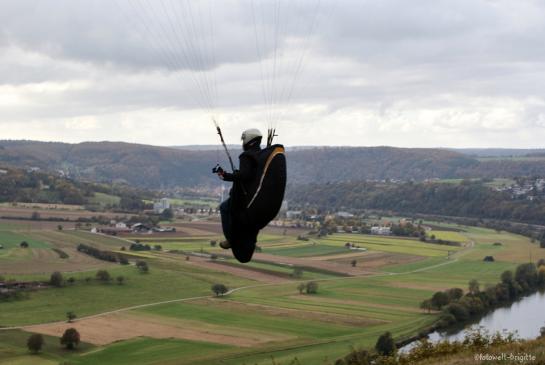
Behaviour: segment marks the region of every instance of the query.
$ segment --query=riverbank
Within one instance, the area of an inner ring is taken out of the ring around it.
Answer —
[[[545,364],[545,337],[533,340],[523,341],[502,345],[479,349],[473,349],[451,354],[443,354],[427,358],[413,363],[415,365],[466,365],[485,364],[489,365],[496,364]]]

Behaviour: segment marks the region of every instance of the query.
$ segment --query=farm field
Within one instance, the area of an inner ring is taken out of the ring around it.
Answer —
[[[337,234],[308,241],[298,240],[299,231],[289,234],[272,230],[259,237],[260,250],[249,264],[240,264],[231,257],[230,252],[210,245],[210,240],[220,240],[217,222],[174,223],[183,233],[174,237],[155,235],[114,237],[67,229],[63,230],[37,228],[34,222],[29,226],[10,225],[0,220],[0,239],[6,247],[0,253],[0,273],[6,279],[47,281],[53,269],[62,271],[65,278],[74,277],[74,284],[28,292],[28,298],[0,303],[0,364],[132,364],[256,364],[261,365],[288,364],[296,357],[302,365],[331,364],[353,348],[372,346],[380,334],[390,330],[396,338],[412,335],[435,321],[438,314],[422,312],[418,305],[437,291],[452,287],[466,288],[469,280],[477,278],[483,287],[497,282],[502,272],[526,260],[530,251],[535,260],[543,253],[525,237],[491,230],[434,223],[429,233],[440,239],[461,242],[461,247],[427,243],[412,239],[354,234]],[[150,268],[149,274],[140,274],[134,265],[122,265],[101,261],[79,252],[74,248],[80,243],[126,255],[130,261],[146,260]],[[58,344],[59,335],[68,327],[77,327],[84,343],[75,351],[62,350]],[[29,355],[25,347],[26,338],[32,332],[45,334],[46,346],[40,355]],[[132,239],[151,245],[160,244],[162,251],[127,251]],[[209,288],[218,282],[234,290],[225,296],[215,297]],[[53,249],[60,249],[70,256],[65,259],[51,256],[48,266],[37,252],[57,254]],[[94,279],[96,271],[105,268],[114,279],[109,283],[101,283]],[[297,287],[310,281],[318,283],[317,294],[307,294]],[[33,269],[26,272],[5,269],[13,262]],[[74,323],[66,323],[66,311],[74,311],[78,317]],[[30,244],[30,251],[17,246],[24,239]],[[496,262],[482,262],[484,255],[493,255]],[[347,242],[366,250],[350,250],[345,246]],[[115,280],[122,275],[125,281],[120,285]],[[296,267],[302,271],[294,276]]]

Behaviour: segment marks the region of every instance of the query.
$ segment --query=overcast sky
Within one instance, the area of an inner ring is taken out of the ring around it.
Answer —
[[[218,142],[210,117],[214,116],[222,126],[228,143],[238,143],[240,131],[252,127],[266,129],[270,124],[278,126],[278,141],[288,145],[326,145],[430,147],[545,147],[545,2],[538,0],[451,0],[299,1],[253,0],[231,1],[138,0],[0,0],[0,139],[25,139],[72,142],[110,140],[159,145],[214,144]]]

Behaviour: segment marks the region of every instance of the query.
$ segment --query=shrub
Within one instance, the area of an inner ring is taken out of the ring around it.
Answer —
[[[449,303],[449,296],[444,292],[435,292],[431,299],[431,303],[435,309],[441,309],[441,308]]]
[[[463,297],[463,290],[460,288],[451,288],[446,291],[446,293],[450,302],[458,300]]]
[[[64,279],[61,273],[57,271],[51,274],[50,281],[49,280],[50,285],[57,287],[62,287],[64,283]]]
[[[60,339],[61,346],[62,345],[63,345],[68,349],[74,349],[79,344],[80,340],[80,335],[78,331],[74,328],[70,328],[65,331]]]
[[[473,279],[469,281],[468,285],[469,293],[470,293],[474,295],[478,294],[480,290],[480,286],[479,282],[475,279]]]
[[[29,351],[35,354],[41,351],[42,348],[44,344],[44,339],[42,335],[40,334],[31,334],[27,340],[27,347]]]
[[[105,282],[109,282],[111,279],[111,277],[108,271],[106,270],[99,270],[96,274],[96,278],[98,281]]]
[[[381,355],[386,356],[390,356],[394,355],[396,350],[396,346],[393,338],[390,332],[386,332],[380,336],[377,341],[375,347],[376,351]]]
[[[462,304],[458,303],[452,303],[445,307],[444,312],[449,313],[455,317],[457,321],[463,322],[469,319],[469,313],[467,309]]]
[[[66,313],[66,317],[67,317],[69,323],[70,323],[76,318],[77,318],[76,314],[72,311],[70,311]]]
[[[450,313],[443,313],[440,318],[438,322],[437,321],[437,326],[440,328],[444,328],[449,326],[455,323],[456,322],[456,318]]]
[[[125,280],[124,276],[120,276],[122,275],[116,277],[117,284],[118,283],[120,285],[122,285],[123,284]]]
[[[297,287],[298,290],[300,294],[303,294],[304,290],[305,292],[306,287],[305,283],[300,283]]]
[[[149,271],[149,267],[146,261],[143,261],[141,260],[136,262],[136,267],[140,273],[148,273]]]
[[[221,296],[225,295],[228,291],[228,288],[223,284],[218,283],[213,285],[212,285],[211,289],[216,296]]]
[[[318,290],[318,283],[314,281],[313,281],[306,283],[306,293],[309,294],[316,294]]]

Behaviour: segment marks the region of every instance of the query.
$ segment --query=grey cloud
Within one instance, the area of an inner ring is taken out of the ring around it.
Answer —
[[[545,3],[540,1],[430,0],[401,0],[289,1],[280,1],[280,11],[287,19],[280,28],[277,52],[291,46],[301,53],[300,43],[313,19],[310,15],[319,3],[320,8],[303,71],[296,85],[293,104],[322,107],[319,115],[322,125],[335,124],[346,114],[364,116],[361,123],[372,129],[382,120],[396,119],[381,125],[394,128],[432,126],[439,133],[450,128],[472,135],[495,124],[488,120],[471,125],[471,120],[495,119],[505,103],[511,105],[502,120],[507,127],[514,117],[516,128],[544,128],[543,103],[545,96],[545,21]],[[197,99],[203,70],[214,69],[218,82],[220,107],[254,109],[266,112],[266,100],[262,95],[263,81],[258,60],[270,58],[276,48],[270,37],[274,28],[274,2],[264,0],[214,1],[211,9],[201,1],[201,16],[195,14],[196,26],[202,30],[185,39],[176,37],[185,23],[169,23],[167,15],[177,13],[176,20],[183,19],[183,10],[173,10],[173,0],[51,0],[7,0],[0,3],[0,50],[3,60],[0,66],[0,85],[19,85],[28,104],[0,105],[3,120],[77,117],[81,115],[110,115],[133,110],[170,108],[181,111],[199,107],[188,92]],[[81,82],[88,86],[48,94],[23,91],[26,84],[54,82],[61,83]],[[201,47],[210,30],[206,22],[213,18],[215,56],[198,61],[196,50],[185,42],[190,39]],[[281,64],[275,82],[284,87],[292,82],[293,63]],[[178,61],[169,62],[162,52],[155,53],[154,44],[161,49],[173,46],[165,40],[164,34],[172,36]],[[435,124],[432,117],[418,125],[419,111],[437,112]],[[259,55],[256,46],[252,14],[257,15]],[[404,114],[414,119],[410,123],[397,116]],[[302,116],[300,124],[311,123]],[[183,48],[191,61],[184,60]],[[291,119],[301,116],[294,111]],[[286,103],[278,97],[279,104]]]

